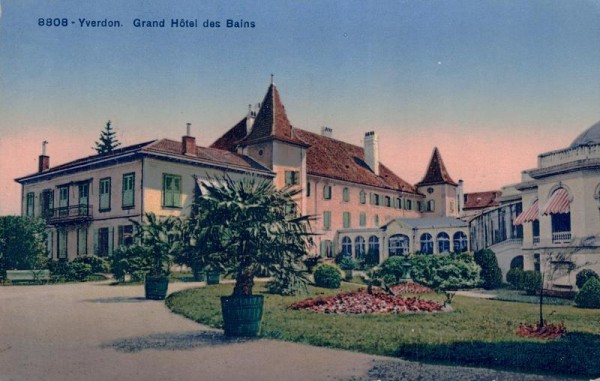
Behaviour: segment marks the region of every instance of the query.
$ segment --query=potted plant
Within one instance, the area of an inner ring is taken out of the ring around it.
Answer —
[[[357,265],[356,261],[354,260],[350,257],[343,257],[340,261],[338,265],[341,270],[344,270],[345,274],[345,280],[347,281],[351,281],[353,276],[353,270],[356,269],[356,265]]]
[[[225,334],[229,336],[256,336],[259,332],[264,300],[262,295],[253,295],[254,277],[257,273],[270,275],[274,279],[287,279],[287,283],[298,289],[306,287],[305,269],[302,262],[311,244],[310,220],[309,216],[298,216],[293,212],[295,205],[294,197],[300,194],[301,190],[287,187],[278,191],[270,179],[245,178],[237,182],[226,176],[218,181],[202,182],[203,194],[195,200],[195,209],[203,212],[191,217],[189,222],[196,225],[194,239],[211,247],[206,259],[209,264],[234,276],[235,284],[232,295],[221,297]]]
[[[145,250],[141,251],[145,257],[143,260],[145,273],[145,291],[147,299],[160,300],[165,299],[168,287],[169,277],[174,258],[180,250],[182,226],[181,220],[173,216],[166,217],[161,219],[153,213],[145,213],[145,223],[133,221],[136,227],[136,237],[139,243]]]

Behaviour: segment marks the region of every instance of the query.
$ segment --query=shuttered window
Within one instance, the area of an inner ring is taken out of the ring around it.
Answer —
[[[99,180],[99,211],[109,211],[111,207],[111,178],[104,178]]]
[[[122,189],[122,208],[130,208],[134,207],[134,201],[135,195],[134,197],[135,183],[135,174],[133,173],[123,174]]]
[[[168,207],[181,207],[181,176],[169,174],[163,174],[163,206]]]

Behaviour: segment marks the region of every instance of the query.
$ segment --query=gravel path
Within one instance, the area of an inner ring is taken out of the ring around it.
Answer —
[[[549,379],[514,373],[505,373],[483,369],[435,366],[356,353],[269,340],[227,339],[220,331],[201,325],[169,312],[162,301],[146,301],[143,297],[143,286],[110,286],[105,283],[83,283],[76,284],[40,286],[0,287],[0,381],[71,380],[287,380],[463,380],[534,380]],[[170,291],[199,286],[193,283],[175,283],[170,285]]]

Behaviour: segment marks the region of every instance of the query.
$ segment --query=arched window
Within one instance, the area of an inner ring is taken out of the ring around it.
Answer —
[[[438,250],[439,253],[450,252],[450,241],[449,236],[448,234],[444,232],[440,232],[437,236]]]
[[[364,259],[365,257],[366,250],[365,243],[365,239],[361,236],[357,236],[355,239],[355,255],[356,259]]]
[[[350,196],[349,188],[345,187],[343,189],[343,197],[342,197],[344,202],[349,202]]]
[[[366,193],[363,191],[361,191],[359,195],[360,199],[360,203],[363,204],[367,203],[366,202]]]
[[[421,247],[420,249],[421,253],[426,254],[433,254],[433,239],[432,235],[428,233],[425,233],[421,235],[420,240]]]
[[[369,257],[373,260],[371,261],[375,264],[379,263],[379,253],[380,249],[379,238],[376,236],[370,236],[368,240],[368,249]]]
[[[467,237],[465,233],[461,231],[457,231],[453,236],[453,248],[455,253],[462,253],[467,251]]]
[[[524,257],[520,255],[515,257],[511,260],[510,267],[510,269],[517,268],[523,270],[524,266]]]
[[[352,242],[350,238],[348,237],[343,237],[342,242],[342,255],[345,257],[351,257],[352,255]]]
[[[389,250],[388,249],[389,256],[394,256],[405,255],[409,253],[409,240],[408,236],[401,234],[396,234],[389,238],[388,246]]]
[[[331,199],[331,186],[329,185],[325,185],[323,188],[323,198],[327,200]]]

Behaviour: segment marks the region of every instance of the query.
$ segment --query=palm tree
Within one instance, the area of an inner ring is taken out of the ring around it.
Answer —
[[[312,244],[309,216],[297,216],[294,199],[302,190],[288,187],[278,190],[269,179],[247,178],[237,181],[227,177],[217,181],[202,182],[202,187],[206,190],[195,201],[191,218],[188,222],[193,228],[192,240],[202,243],[206,263],[218,267],[235,276],[236,281],[232,296],[252,296],[255,274],[268,274],[275,278],[285,278],[297,288],[306,288],[305,268],[302,261]]]

